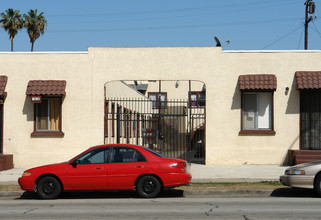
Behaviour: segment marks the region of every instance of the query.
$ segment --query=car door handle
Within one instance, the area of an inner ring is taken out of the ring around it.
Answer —
[[[136,166],[136,168],[143,168],[145,166],[141,165],[137,165],[139,166]]]
[[[104,169],[101,167],[96,167],[97,171],[98,170]]]

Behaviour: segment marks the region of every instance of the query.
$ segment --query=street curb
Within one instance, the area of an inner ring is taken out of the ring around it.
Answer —
[[[207,198],[212,197],[210,198],[227,197],[268,197],[272,194],[273,190],[267,190],[261,189],[263,190],[177,190],[183,193],[173,193],[185,197],[190,197]],[[24,193],[24,191],[10,191],[6,192],[0,192],[0,198],[9,197],[18,197],[20,198]]]
[[[230,183],[249,182],[266,182],[275,181],[279,181],[279,179],[273,179],[255,178],[212,178],[195,178],[197,179],[192,179],[191,183]],[[19,185],[18,182],[19,181],[0,181],[0,185]]]
[[[246,182],[264,182],[279,181],[279,179],[277,178],[192,178],[191,184],[192,183],[225,183],[230,182],[228,183]]]
[[[7,192],[0,192],[0,197],[18,197],[20,198],[24,192],[22,191],[9,191]]]
[[[1,180],[0,185],[19,185],[17,181],[2,181]]]
[[[206,198],[211,197],[268,197],[272,194],[273,190],[267,190],[261,189],[263,190],[257,189],[259,190],[184,190],[183,195],[187,197],[202,197]]]

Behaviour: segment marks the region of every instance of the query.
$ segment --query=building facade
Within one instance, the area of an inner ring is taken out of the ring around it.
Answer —
[[[319,89],[321,89],[321,51],[224,51],[219,47],[194,48],[89,48],[87,52],[0,53],[0,86],[1,142],[0,161],[12,157],[14,167],[21,168],[69,160],[73,156],[91,146],[106,143],[105,128],[106,97],[118,95],[116,91],[123,91],[117,85],[122,86],[121,81],[130,82],[166,81],[173,82],[171,86],[163,86],[161,91],[176,98],[182,94],[189,100],[193,91],[194,105],[203,98],[200,92],[206,87],[204,114],[206,118],[204,164],[230,165],[253,164],[288,164],[293,155],[288,151],[310,150],[317,154],[321,147],[321,133],[319,117],[321,110]],[[143,94],[141,90],[134,95],[153,101],[148,95],[157,92],[159,85]],[[178,81],[185,89],[184,93],[178,92],[175,86]],[[201,82],[194,88],[188,88],[188,82]],[[106,86],[113,81],[115,88]],[[119,93],[121,97],[129,92]]]

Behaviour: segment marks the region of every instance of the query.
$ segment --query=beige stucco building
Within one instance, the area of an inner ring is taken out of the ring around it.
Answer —
[[[310,149],[318,151],[317,142],[313,145],[305,142],[304,147],[300,141],[310,135],[301,137],[302,113],[300,113],[300,94],[304,91],[319,91],[319,84],[312,88],[307,85],[298,90],[296,73],[303,73],[303,81],[309,77],[307,71],[313,72],[310,81],[318,80],[321,69],[321,51],[224,51],[219,47],[187,48],[89,48],[87,52],[0,53],[0,75],[7,77],[3,96],[2,145],[0,153],[4,155],[13,155],[14,167],[23,168],[68,160],[76,154],[94,145],[104,144],[106,140],[104,133],[105,125],[105,100],[111,87],[107,87],[108,82],[161,81],[173,82],[172,86],[163,86],[161,90],[177,99],[183,94],[188,100],[188,93],[177,93],[176,81],[187,91],[200,91],[206,87],[206,107],[202,106],[206,117],[205,154],[205,164],[233,165],[250,164],[281,164],[288,163],[288,150]],[[49,94],[45,89],[37,95],[26,91],[32,80],[67,82],[63,92]],[[275,84],[263,83],[267,88],[259,88],[260,80],[254,79],[254,88],[240,88],[240,76],[245,77],[245,84],[252,80],[248,75],[265,75],[276,80]],[[48,119],[41,119],[44,103],[51,108],[51,99],[56,99],[59,106],[56,118],[48,113]],[[45,129],[40,124],[40,119],[49,124],[53,123],[51,119],[58,123],[58,127]],[[31,101],[32,97],[43,99],[41,104]],[[129,93],[119,89],[120,98]],[[115,93],[121,83],[113,83]],[[189,88],[189,82],[195,82],[195,88]],[[135,94],[146,99],[149,95]],[[32,135],[37,129],[41,131],[36,135]],[[50,134],[51,131],[60,134],[58,135]],[[154,90],[150,84],[150,91]]]

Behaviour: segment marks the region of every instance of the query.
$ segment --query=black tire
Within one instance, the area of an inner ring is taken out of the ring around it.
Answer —
[[[43,177],[39,182],[37,185],[37,192],[39,196],[43,199],[56,199],[60,194],[62,190],[61,186],[59,182],[56,178],[47,176],[49,177]]]
[[[158,196],[161,190],[161,184],[159,180],[156,177],[152,176],[144,176],[138,180],[137,184],[136,189],[140,197],[145,198],[153,198]]]
[[[319,174],[315,177],[314,184],[314,189],[319,196],[321,197],[321,174]]]

